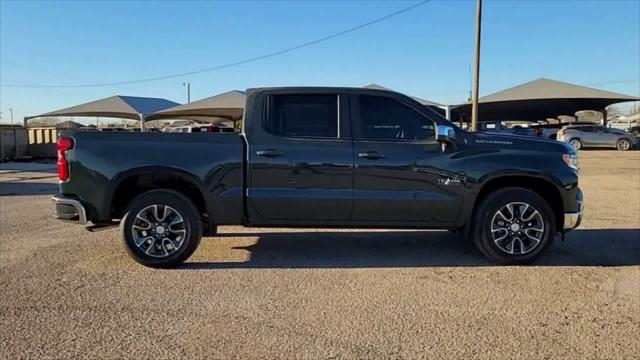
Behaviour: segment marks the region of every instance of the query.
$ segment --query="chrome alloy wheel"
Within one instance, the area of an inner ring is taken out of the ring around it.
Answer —
[[[491,231],[494,242],[499,249],[511,255],[521,255],[526,254],[534,250],[542,241],[545,229],[544,221],[540,212],[527,203],[521,202],[514,202],[508,204],[496,212],[491,221]]]
[[[132,226],[132,236],[136,246],[147,255],[158,258],[168,257],[177,251],[182,245],[187,235],[186,225],[180,213],[171,207],[163,205],[151,205],[144,208],[137,214]]]
[[[625,139],[621,140],[620,140],[618,144],[618,149],[621,150],[625,151],[630,149],[631,145],[629,141]]]
[[[582,145],[579,139],[574,139],[569,142],[569,145],[573,147],[576,151],[581,149]]]

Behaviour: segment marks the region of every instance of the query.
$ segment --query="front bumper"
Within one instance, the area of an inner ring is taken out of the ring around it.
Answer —
[[[581,221],[582,221],[583,213],[581,210],[580,212],[570,213],[565,213],[564,216],[564,225],[563,229],[565,232],[576,228],[580,225]]]
[[[78,201],[73,199],[65,198],[59,196],[53,196],[52,200],[55,204],[56,208],[54,216],[58,219],[66,221],[69,221],[80,224],[87,224],[87,218],[86,211],[82,203]]]
[[[563,231],[566,232],[576,228],[580,225],[583,217],[583,206],[582,195],[580,191],[580,200],[578,200],[578,212],[568,212],[564,213],[564,222]]]

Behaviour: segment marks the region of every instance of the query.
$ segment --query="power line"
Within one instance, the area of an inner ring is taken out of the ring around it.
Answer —
[[[134,80],[106,83],[79,84],[73,85],[49,85],[19,84],[0,84],[0,86],[19,88],[75,88],[102,87],[120,85],[125,85],[156,81],[187,76],[197,74],[209,72],[249,63],[280,55],[307,47],[339,37],[383,21],[414,9],[427,3],[433,0],[424,0],[415,4],[362,24],[318,39],[300,44],[295,46],[254,57],[234,62],[197,70],[148,78]]]

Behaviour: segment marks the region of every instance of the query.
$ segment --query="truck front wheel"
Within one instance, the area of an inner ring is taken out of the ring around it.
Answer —
[[[472,234],[474,242],[480,251],[490,259],[500,264],[526,264],[532,262],[550,246],[556,233],[556,227],[554,214],[548,203],[538,194],[527,189],[511,187],[495,191],[487,196],[482,202],[475,213],[474,230]]]
[[[121,229],[124,243],[131,257],[137,262],[149,267],[162,268],[172,267],[180,264],[190,257],[197,248],[202,236],[202,222],[197,210],[191,200],[176,191],[168,190],[152,190],[139,195],[130,202],[121,221]]]

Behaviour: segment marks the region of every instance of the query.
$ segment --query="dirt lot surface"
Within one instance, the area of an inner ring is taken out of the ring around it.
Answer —
[[[138,265],[125,254],[117,228],[92,234],[77,226],[54,221],[49,197],[56,189],[51,167],[15,169],[0,164],[0,180],[0,358],[174,358],[178,357],[287,359],[300,358],[419,358],[604,359],[637,358],[640,353],[640,152],[586,151],[581,153],[581,184],[586,196],[585,218],[581,229],[569,234],[566,242],[556,242],[550,252],[534,266],[518,267],[493,266],[468,243],[446,232],[412,231],[274,230],[223,227],[219,237],[206,239],[187,265],[177,270],[151,270]]]

